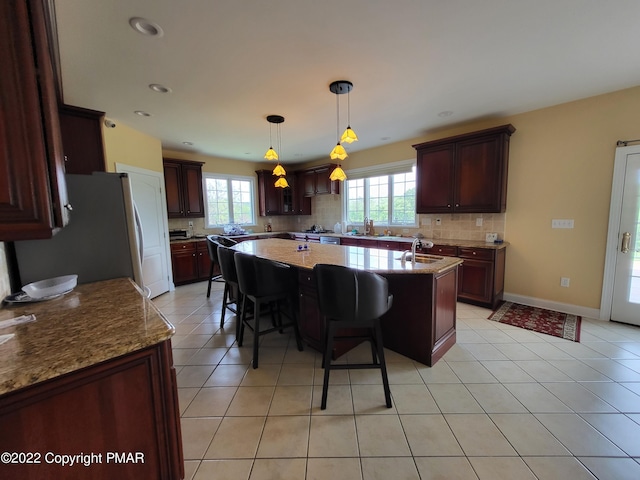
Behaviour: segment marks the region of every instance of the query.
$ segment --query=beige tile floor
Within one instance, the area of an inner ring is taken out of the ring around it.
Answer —
[[[386,409],[378,370],[332,371],[327,410],[319,409],[322,379],[321,356],[310,348],[298,353],[293,338],[275,333],[262,337],[259,369],[251,369],[251,340],[239,349],[235,343],[234,320],[230,313],[224,329],[219,329],[222,284],[215,284],[210,300],[205,298],[206,282],[180,287],[153,300],[176,328],[172,346],[178,378],[186,479],[265,480],[490,479],[640,479],[640,327],[584,319],[580,344],[488,321],[489,310],[458,303],[457,343],[432,369],[386,350],[393,408]],[[358,347],[341,360],[354,363],[369,350]]]

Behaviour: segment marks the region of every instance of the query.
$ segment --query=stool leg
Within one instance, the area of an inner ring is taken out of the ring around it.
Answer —
[[[229,285],[225,283],[225,285],[223,295],[222,310],[220,322],[220,328],[223,328],[224,326],[225,315],[226,309],[229,293]]]
[[[329,320],[327,327],[328,331],[323,363],[324,371],[323,387],[321,403],[321,410],[325,410],[327,402],[328,390],[329,378],[331,366],[331,354],[333,346],[334,328],[334,322]]]
[[[291,314],[292,321],[298,349],[299,351],[303,351],[303,347],[302,340],[299,330],[298,323],[298,318],[296,314],[295,309],[294,303],[291,298],[286,301],[289,305]]]
[[[242,312],[237,329],[239,328],[239,335],[237,336],[238,346],[241,347],[243,343],[243,339],[245,326],[246,306],[246,296],[243,296],[243,301]]]
[[[213,262],[211,262],[211,265],[209,273],[209,279],[208,284],[207,293],[206,297],[209,298],[210,296],[212,281],[214,266]]]
[[[377,319],[375,323],[375,340],[377,347],[377,351],[382,377],[385,396],[386,404],[387,408],[391,408],[392,406],[389,386],[385,359],[383,350],[382,337],[382,333],[379,319]]]
[[[370,343],[372,356],[372,362],[375,366],[379,364],[379,360],[376,352],[377,350],[376,332],[374,328],[371,328],[367,330],[369,330],[369,334],[371,339]]]
[[[253,367],[254,369],[258,368],[258,352],[260,320],[260,302],[257,298],[254,302],[254,334],[253,357]]]
[[[238,338],[240,333],[240,328],[242,323],[241,319],[243,314],[245,310],[243,303],[245,297],[239,292],[237,293],[236,304],[236,338]]]

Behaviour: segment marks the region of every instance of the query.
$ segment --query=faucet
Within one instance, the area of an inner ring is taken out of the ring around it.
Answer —
[[[425,247],[428,248],[433,248],[433,242],[429,241],[422,242],[421,238],[415,238],[412,243],[411,250],[407,250],[402,253],[401,260],[402,264],[406,263],[406,258],[410,253],[411,257],[411,262],[414,266],[416,262],[416,249]]]
[[[369,221],[368,217],[365,217],[364,220],[364,235],[369,235],[370,232]]]

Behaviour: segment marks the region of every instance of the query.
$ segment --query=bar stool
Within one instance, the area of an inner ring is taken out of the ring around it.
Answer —
[[[212,282],[221,279],[223,275],[213,275],[215,264],[218,263],[217,249],[218,245],[232,246],[238,243],[231,239],[217,235],[209,235],[206,237],[208,254],[211,262],[207,292],[207,298],[210,297]]]
[[[253,331],[254,336],[253,351],[253,368],[258,368],[258,348],[260,336],[276,331],[282,332],[284,328],[293,327],[299,352],[303,350],[302,342],[298,328],[296,311],[297,289],[297,277],[295,269],[287,265],[239,252],[235,252],[234,256],[236,267],[239,287],[242,297],[240,328],[238,339],[238,345],[242,347],[245,325]],[[275,303],[278,319],[270,328],[260,329],[261,305],[268,305],[272,308]],[[282,324],[282,301],[287,303],[289,310],[289,323]],[[247,303],[249,299],[254,305],[254,313],[252,319],[247,316],[248,308]]]
[[[239,291],[239,287],[234,256],[235,251],[222,245],[217,245],[217,251],[218,261],[222,277],[225,282],[223,297],[222,310],[220,322],[220,328],[224,327],[226,309],[236,314],[236,338],[239,338],[241,295]]]
[[[383,347],[380,319],[391,307],[393,296],[389,294],[387,280],[376,273],[353,269],[341,266],[322,264],[316,264],[313,269],[315,274],[320,312],[326,317],[325,336],[325,347],[323,355],[324,376],[321,409],[326,409],[330,370],[335,369],[358,369],[379,368],[381,372],[386,403],[387,408],[392,407]],[[355,339],[360,338],[368,340],[371,344],[372,364],[332,364],[331,360],[334,341],[343,338]],[[346,328],[354,328],[366,330],[366,335],[336,335],[337,331]]]

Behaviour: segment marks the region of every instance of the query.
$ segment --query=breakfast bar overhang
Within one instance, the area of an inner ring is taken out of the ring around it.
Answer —
[[[388,281],[389,291],[394,296],[392,308],[382,317],[384,347],[429,366],[433,366],[456,341],[456,306],[458,265],[462,263],[461,258],[428,256],[415,263],[401,260],[402,252],[370,248],[325,244],[305,244],[285,239],[266,239],[241,242],[232,248],[238,251],[290,265],[298,270],[299,286],[299,318],[301,333],[306,343],[321,352],[325,319],[319,313],[312,269],[317,264],[321,263],[338,265],[375,272],[385,277]],[[336,351],[336,356],[348,351],[348,345]]]

